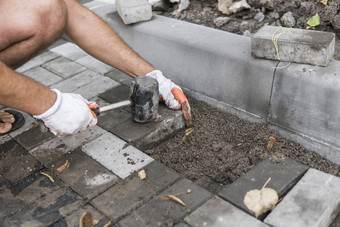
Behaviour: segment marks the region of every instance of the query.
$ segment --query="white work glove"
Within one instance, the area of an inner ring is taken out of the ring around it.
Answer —
[[[42,120],[46,126],[50,129],[51,132],[57,136],[61,137],[77,133],[78,132],[83,131],[89,127],[96,125],[97,119],[90,109],[88,105],[88,101],[78,94],[66,93],[62,93],[56,89],[51,89],[57,94],[57,98],[53,106],[41,115],[33,115],[34,118]]]

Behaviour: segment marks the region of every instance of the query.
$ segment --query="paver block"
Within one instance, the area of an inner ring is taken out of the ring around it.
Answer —
[[[52,52],[48,51],[47,51],[35,57],[23,65],[16,69],[16,72],[21,73],[22,73],[30,69],[34,68],[43,64],[49,61],[58,57],[58,55]]]
[[[178,193],[185,193],[189,188],[192,192],[189,194],[184,194],[176,196],[181,199],[186,205],[185,207],[173,201],[163,199],[159,196],[155,197],[151,200],[123,219],[118,224],[123,227],[134,226],[173,226],[173,224],[179,223],[186,215],[200,206],[214,195],[190,181],[186,179],[181,179],[173,185],[161,193],[161,195],[174,195]]]
[[[292,28],[287,29],[274,26],[263,26],[252,38],[251,46],[252,50],[252,55],[255,57],[276,60],[278,59],[277,52],[273,43],[273,36],[276,37],[280,34],[279,38],[277,40],[278,50],[281,61],[303,63],[322,66],[326,66],[333,56],[335,48],[335,34],[327,32]]]
[[[41,67],[36,67],[25,72],[24,74],[32,79],[41,83],[46,86],[49,86],[54,84],[62,80],[62,78],[51,72]]]
[[[270,177],[271,179],[267,186],[276,190],[280,198],[286,194],[297,181],[301,178],[303,174],[307,171],[308,167],[296,162],[289,159],[284,159],[279,163],[274,163],[268,159],[261,162],[248,172],[244,175],[231,184],[222,189],[219,195],[234,205],[248,213],[254,215],[253,212],[247,209],[243,202],[245,194],[250,190],[256,189],[260,189]],[[264,217],[260,217],[261,219]]]
[[[99,97],[109,102],[110,103],[114,103],[126,100],[130,99],[129,98],[130,91],[130,87],[125,85],[119,85],[99,95]]]
[[[115,68],[111,68],[113,69],[109,72],[104,74],[106,75],[104,76],[106,76],[118,82],[121,82],[127,79],[128,79],[132,78],[126,74]]]
[[[152,9],[151,5],[148,1],[144,0],[116,0],[116,5],[117,11],[119,15],[122,19],[125,24],[129,24],[136,23],[142,21],[146,21],[151,19],[152,15]]]
[[[59,90],[62,92],[66,92],[71,93],[76,90],[81,88],[83,86],[91,83],[96,80],[100,77],[100,74],[91,70],[86,70],[72,77],[58,83],[52,86],[51,88],[54,88]]]
[[[76,45],[70,42],[67,42],[67,43],[51,49],[50,51],[51,51],[62,56],[71,60],[75,60],[82,57],[87,56],[88,54]]]
[[[79,147],[86,143],[87,143],[95,139],[106,132],[98,126],[94,126],[82,132],[77,133],[69,136],[60,138],[61,137],[56,137],[38,146],[30,151],[31,154],[40,161],[46,166],[50,166],[51,162],[58,158],[62,155]]]
[[[0,145],[0,172],[3,177],[11,184],[15,184],[19,181],[27,176],[36,172],[42,168],[42,164],[38,161],[26,151],[17,143],[13,140],[12,140]]]
[[[56,171],[58,167],[62,166],[67,160],[70,164],[69,168],[63,172],[58,175],[65,183],[82,196],[87,199],[91,199],[107,189],[111,186],[118,181],[118,177],[113,174],[97,162],[83,152],[78,149],[64,155],[57,160],[53,164],[53,170]]]
[[[91,1],[82,5],[91,10],[92,10],[98,7],[105,5],[105,3],[100,1]]]
[[[318,227],[327,226],[331,223],[338,213],[340,209],[340,178],[334,176],[314,169],[309,169],[308,171],[294,187],[267,217],[264,221],[268,224],[274,226],[278,226],[300,227],[307,226],[311,227],[318,226]]]
[[[263,227],[268,226],[257,219],[249,215],[243,211],[229,203],[220,198],[215,196],[184,219],[189,225],[194,227],[198,226],[221,227],[235,227],[240,226]]]
[[[60,39],[56,41],[50,45],[47,49],[50,50],[66,43],[68,42],[63,39]]]
[[[44,132],[46,133],[41,132],[41,130],[40,126],[36,126],[26,131],[15,137],[14,138],[18,143],[28,151],[51,139],[56,137],[50,132]]]
[[[144,202],[149,200],[155,193],[152,189],[146,182],[142,180],[137,177],[130,179],[126,179],[121,181],[99,196],[92,200],[91,204],[92,204],[99,210],[109,217],[115,222],[120,218],[126,215],[139,206]]]
[[[169,109],[164,105],[160,103],[158,111],[159,118],[147,123],[138,123],[133,121],[131,116],[125,121],[121,124],[113,128],[109,131],[111,132],[140,149],[145,149],[151,146],[155,143],[165,138],[173,133],[178,130],[185,127],[184,117],[181,111],[176,111]]]
[[[12,139],[8,134],[3,134],[5,135],[1,135],[0,138],[0,145]]]
[[[130,118],[131,118],[131,113],[123,109],[119,109],[115,110],[109,111],[108,112],[101,114],[98,118],[98,126],[99,126],[108,131]]]
[[[85,56],[76,60],[76,62],[99,73],[104,74],[112,70],[112,67],[104,63],[89,55]]]
[[[99,95],[99,94],[104,92],[109,89],[119,85],[119,83],[107,77],[101,76],[103,77],[100,77],[91,83],[83,86],[80,88],[74,91],[74,93],[76,93],[82,95],[84,98],[89,99]]]
[[[30,115],[24,112],[20,111],[18,112],[22,113],[25,119],[25,121],[24,125],[20,128],[14,131],[9,133],[9,135],[13,138],[30,129],[38,125],[37,121]]]
[[[76,63],[75,62],[63,57],[61,57],[56,59],[42,65],[45,69],[47,69],[60,76],[64,78],[67,78],[71,76],[86,70],[87,69],[83,66]]]
[[[136,148],[126,144],[125,142],[114,135],[110,133],[106,133],[93,141],[84,145],[81,149],[87,154],[118,176],[124,179],[128,176],[133,172],[138,170],[150,163],[153,159]]]
[[[134,79],[131,77],[128,78],[124,80],[120,81],[120,83],[124,85],[129,86],[131,85],[131,81]]]

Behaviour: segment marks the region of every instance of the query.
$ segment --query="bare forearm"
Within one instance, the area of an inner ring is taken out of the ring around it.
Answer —
[[[28,113],[34,115],[40,114],[44,112],[52,106],[56,99],[56,95],[48,88],[28,78],[17,73],[9,68],[4,64],[0,61],[0,82],[1,86],[0,93],[0,104],[4,106],[14,108]]]
[[[65,0],[68,8],[68,23],[66,28],[66,32],[73,41],[80,47],[94,57],[112,66],[117,68],[133,77],[144,75],[154,69],[150,64],[143,59],[128,46],[106,23],[93,13],[73,0]]]

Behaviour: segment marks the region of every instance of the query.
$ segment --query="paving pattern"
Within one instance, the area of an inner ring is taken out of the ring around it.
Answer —
[[[129,107],[107,113],[99,117],[98,125],[78,134],[63,138],[59,138],[48,132],[43,133],[34,118],[24,113],[26,124],[19,130],[0,136],[0,226],[78,226],[80,218],[85,211],[90,211],[94,219],[100,222],[95,226],[103,226],[111,219],[111,226],[175,226],[179,227],[196,226],[307,226],[324,226],[332,221],[339,211],[340,197],[339,191],[340,179],[289,160],[283,160],[277,163],[265,160],[234,183],[225,187],[219,194],[215,195],[194,183],[145,154],[143,150],[185,126],[181,111],[172,111],[161,105],[159,109],[160,118],[150,123],[139,124],[132,121]],[[119,71],[92,58],[72,43],[62,39],[54,43],[50,48],[21,67],[17,71],[52,88],[56,88],[64,92],[80,93],[89,100],[95,101],[101,106],[127,99],[131,78]],[[260,188],[269,177],[273,177],[268,186],[277,190],[282,200],[274,211],[257,219],[253,215],[243,204],[243,197],[246,191]],[[178,196],[186,205],[186,207],[160,196],[169,194]],[[60,174],[56,169],[67,161],[71,164],[69,168]],[[147,178],[143,181],[136,175],[141,168],[145,170]],[[96,7],[105,6],[104,2],[89,2],[86,6]],[[286,213],[287,206],[296,209]],[[52,177],[54,182],[44,175],[44,172]],[[301,217],[301,222],[293,222]]]

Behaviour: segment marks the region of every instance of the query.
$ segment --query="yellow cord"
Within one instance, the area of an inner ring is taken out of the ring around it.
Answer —
[[[272,37],[272,41],[274,45],[276,52],[278,61],[281,61],[279,51],[278,45],[278,41],[279,37],[287,32],[287,30],[282,30],[284,29],[280,26],[273,34]],[[280,69],[281,69],[286,67],[290,65],[290,61],[287,65],[280,67],[275,67],[273,68]],[[279,30],[281,30],[280,34],[279,32],[278,34]]]

